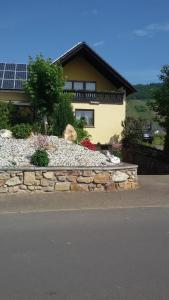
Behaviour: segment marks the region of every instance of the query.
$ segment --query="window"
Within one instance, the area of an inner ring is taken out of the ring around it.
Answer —
[[[96,83],[94,82],[86,82],[86,90],[91,91],[95,91],[96,89]]]
[[[76,109],[75,112],[75,116],[77,120],[84,120],[86,128],[87,127],[93,127],[94,125],[94,110],[85,110],[81,109],[83,110]]]
[[[96,91],[96,82],[79,81],[72,80],[70,81],[65,81],[64,88],[66,90],[71,90],[80,91],[84,90],[89,91]],[[18,72],[16,73],[20,73],[22,72]]]
[[[72,90],[73,86],[72,85],[72,81],[65,81],[64,88],[66,90]]]
[[[82,82],[74,81],[74,90],[83,90],[84,88],[84,83]]]

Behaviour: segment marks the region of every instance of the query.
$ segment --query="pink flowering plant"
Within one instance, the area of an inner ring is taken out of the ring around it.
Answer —
[[[40,134],[36,136],[34,142],[34,146],[36,150],[35,151],[31,157],[31,163],[36,166],[41,167],[47,167],[49,163],[49,157],[46,149],[49,144],[48,141],[48,137]]]
[[[45,149],[47,148],[49,144],[48,137],[45,135],[38,134],[36,138],[35,137],[34,145],[36,149]]]

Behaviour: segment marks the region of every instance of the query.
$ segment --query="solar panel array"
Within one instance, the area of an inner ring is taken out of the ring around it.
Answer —
[[[23,83],[27,80],[28,76],[27,64],[20,64],[4,63],[0,63],[0,89],[13,90],[22,90],[23,88]]]

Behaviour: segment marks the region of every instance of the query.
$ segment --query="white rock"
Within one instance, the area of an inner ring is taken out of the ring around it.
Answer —
[[[103,154],[98,151],[92,151],[85,148],[83,146],[68,142],[63,139],[59,138],[55,136],[49,136],[48,139],[49,146],[47,150],[50,159],[49,166],[56,166],[61,167],[66,166],[94,166],[92,167],[101,166],[111,166],[114,164],[110,160],[108,161],[107,157]],[[30,158],[37,148],[36,141],[36,136],[32,136],[31,138],[27,139],[14,139],[16,138],[6,139],[0,137],[0,167],[14,166],[30,166]]]
[[[1,131],[0,129],[0,137],[5,138],[12,138],[12,132],[11,131],[6,129],[2,129]]]
[[[120,158],[113,155],[112,156],[108,150],[106,153],[106,155],[107,157],[110,162],[115,165],[120,163]]]
[[[120,163],[120,158],[115,156],[113,156],[110,158],[110,162],[111,162],[115,165]]]
[[[127,180],[129,176],[125,173],[120,171],[116,171],[114,175],[113,176],[113,181],[116,182],[123,182]]]
[[[6,185],[8,186],[12,186],[19,185],[21,182],[19,178],[17,177],[13,177],[14,178],[10,178],[8,181],[7,179]]]
[[[64,139],[69,142],[73,142],[76,141],[77,137],[77,134],[73,126],[69,124],[68,124],[65,129],[64,134]]]

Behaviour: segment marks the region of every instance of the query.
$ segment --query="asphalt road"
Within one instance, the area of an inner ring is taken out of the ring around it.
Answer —
[[[162,300],[169,300],[169,207],[161,208],[121,208],[98,210],[74,211],[19,214],[0,214],[0,299],[5,300],[46,300],[50,299],[65,300]]]

